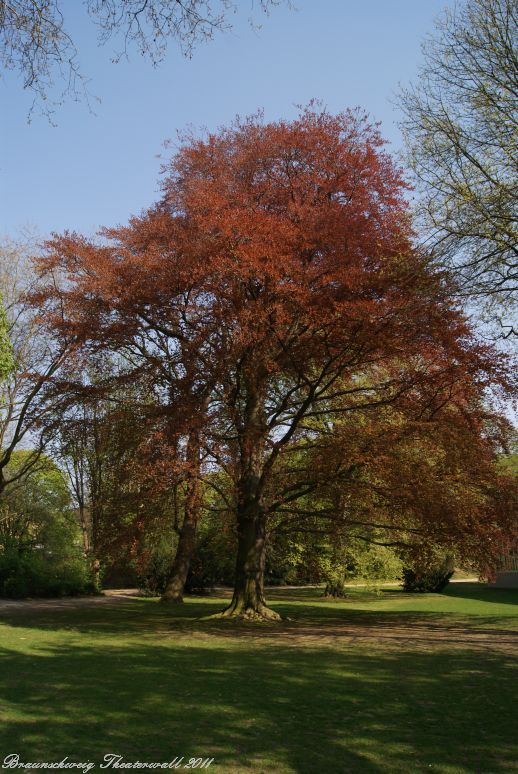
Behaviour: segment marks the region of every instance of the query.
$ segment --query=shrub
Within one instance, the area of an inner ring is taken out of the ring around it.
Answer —
[[[87,568],[86,563],[80,555],[59,558],[43,554],[41,550],[35,549],[20,551],[15,548],[5,548],[0,554],[0,596],[11,598],[58,596],[69,596],[94,592],[95,590]]]
[[[403,589],[408,592],[427,593],[425,592],[439,593],[445,588],[454,572],[453,560],[451,556],[447,556],[441,561],[434,565],[427,563],[421,565],[417,564],[412,567],[405,567],[402,572]]]
[[[168,546],[162,545],[151,551],[142,553],[137,563],[137,583],[139,591],[147,596],[159,596],[164,592],[174,557],[173,546]]]

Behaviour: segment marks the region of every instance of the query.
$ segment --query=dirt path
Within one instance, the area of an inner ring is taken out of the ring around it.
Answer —
[[[45,609],[68,608],[75,608],[88,607],[115,603],[138,596],[137,589],[118,589],[104,591],[102,595],[95,595],[74,597],[37,599],[33,598],[20,600],[0,599],[0,612],[15,609],[32,610],[36,611]]]
[[[18,600],[4,599],[0,598],[0,612],[13,609],[36,610],[62,608],[81,608],[115,603],[139,596],[138,589],[125,589],[105,590],[102,595],[58,598],[33,598]],[[284,591],[301,591],[309,589],[318,589],[318,586],[277,586],[272,589],[275,597]],[[213,590],[217,596],[224,598],[230,595],[229,589],[217,588]],[[449,581],[452,583],[477,582],[478,578],[468,578]],[[349,583],[345,587],[352,588],[364,587],[365,584]],[[379,584],[385,587],[397,585],[392,582]]]

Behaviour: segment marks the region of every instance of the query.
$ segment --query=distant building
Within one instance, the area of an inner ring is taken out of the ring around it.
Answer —
[[[489,585],[499,588],[518,588],[518,552],[515,551],[502,559],[498,569],[496,572],[495,582]]]

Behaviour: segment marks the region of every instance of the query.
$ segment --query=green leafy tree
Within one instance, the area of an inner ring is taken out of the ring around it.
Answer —
[[[62,418],[62,409],[56,405],[61,400],[50,390],[51,378],[57,374],[65,359],[67,345],[56,346],[49,336],[43,331],[35,313],[27,304],[27,296],[35,277],[29,258],[33,245],[29,239],[26,243],[5,238],[0,240],[0,290],[2,302],[0,309],[0,494],[23,478],[33,468],[38,467],[41,454],[45,451],[56,426]],[[31,452],[23,456],[23,465],[12,466],[13,454],[30,446]]]
[[[0,294],[0,381],[4,381],[13,371],[15,367],[13,353],[13,349],[9,334],[9,327],[1,293]]]
[[[27,596],[50,596],[85,592],[90,589],[88,574],[81,543],[79,528],[64,475],[50,458],[42,456],[38,467],[16,479],[18,484],[3,492],[0,501],[0,595],[20,597]],[[19,471],[25,470],[25,458],[32,452],[22,451],[13,453],[8,472],[15,477]]]
[[[507,335],[518,334],[508,305],[515,304],[518,285],[518,124],[518,8],[516,0],[467,0],[462,4],[446,10],[423,47],[424,60],[417,83],[402,92],[400,102],[405,116],[402,126],[407,141],[408,159],[420,196],[418,205],[421,224],[425,226],[429,242],[448,264],[456,269],[461,292],[477,299],[484,298],[490,309],[498,301],[506,303],[497,315]]]

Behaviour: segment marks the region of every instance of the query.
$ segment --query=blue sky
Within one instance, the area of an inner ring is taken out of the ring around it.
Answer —
[[[162,144],[188,125],[212,128],[228,123],[237,114],[245,115],[263,108],[267,119],[295,116],[296,106],[318,98],[332,112],[359,105],[382,123],[382,132],[396,152],[401,146],[397,108],[391,103],[399,83],[407,83],[417,73],[422,38],[433,29],[433,20],[451,0],[296,0],[297,11],[282,7],[273,10],[257,32],[248,23],[251,1],[238,0],[244,10],[233,19],[235,29],[197,48],[192,59],[184,58],[173,41],[163,64],[156,70],[134,51],[129,62],[110,64],[113,46],[97,47],[94,27],[89,24],[78,0],[63,0],[66,24],[77,43],[82,71],[90,77],[90,91],[101,99],[92,115],[84,104],[68,103],[58,111],[56,128],[37,115],[30,124],[26,123],[31,98],[10,73],[0,84],[2,115],[0,133],[0,233],[15,237],[27,226],[35,228],[41,236],[69,229],[91,234],[101,226],[122,223],[157,199]]]

